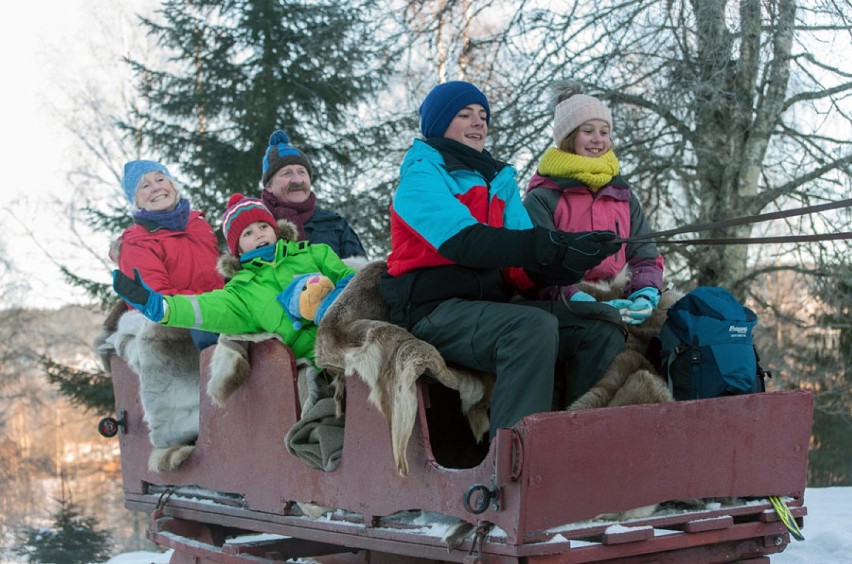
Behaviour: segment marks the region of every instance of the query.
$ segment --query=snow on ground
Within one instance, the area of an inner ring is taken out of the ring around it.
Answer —
[[[852,560],[852,487],[833,487],[831,488],[807,488],[805,494],[805,504],[808,510],[802,530],[805,540],[800,542],[793,540],[783,553],[771,557],[772,564],[849,564]]]
[[[163,553],[147,552],[145,551],[131,552],[118,555],[110,559],[106,564],[168,564],[172,553],[172,550]]]
[[[801,542],[793,540],[783,553],[771,557],[772,564],[849,564],[852,560],[852,487],[808,488],[805,494],[805,504],[808,510],[802,531],[806,540]],[[125,553],[112,558],[105,564],[168,564],[172,551],[163,553],[143,552]]]

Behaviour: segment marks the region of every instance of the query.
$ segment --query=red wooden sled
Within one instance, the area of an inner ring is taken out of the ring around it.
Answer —
[[[175,548],[172,563],[236,563],[281,561],[299,556],[321,562],[480,562],[484,563],[663,562],[769,562],[766,555],[782,551],[791,539],[766,498],[783,495],[799,525],[807,511],[803,504],[813,400],[810,391],[788,391],[675,403],[536,414],[499,433],[489,448],[475,446],[453,404],[453,392],[420,378],[418,422],[408,448],[409,476],[400,478],[394,466],[388,429],[382,415],[367,401],[368,387],[356,377],[348,380],[344,449],[337,471],[316,470],[286,451],[284,436],[299,418],[294,359],[288,348],[273,340],[251,345],[251,379],[219,409],[201,392],[200,434],[193,455],[176,471],[159,474],[146,470],[150,447],[138,394],[138,378],[118,356],[111,359],[116,400],[126,507],[151,514],[149,537],[159,545]],[[593,520],[596,516],[651,504],[698,498],[740,498],[736,504],[659,511],[650,517],[620,522]],[[440,537],[455,520],[468,521],[477,530],[452,552]],[[320,518],[310,518],[300,509],[305,502],[334,509]],[[201,357],[205,367],[212,351],[208,348]],[[202,370],[202,391],[210,374]]]

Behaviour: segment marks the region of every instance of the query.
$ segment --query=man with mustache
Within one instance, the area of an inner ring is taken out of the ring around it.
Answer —
[[[262,178],[263,190],[261,198],[264,203],[272,212],[276,219],[286,219],[296,224],[301,239],[309,241],[313,244],[320,243],[328,244],[340,258],[366,255],[361,242],[346,220],[338,214],[317,205],[316,195],[312,190],[313,170],[306,156],[300,151],[291,145],[288,135],[282,130],[276,130],[271,134],[268,147],[264,156],[262,166],[263,173]]]

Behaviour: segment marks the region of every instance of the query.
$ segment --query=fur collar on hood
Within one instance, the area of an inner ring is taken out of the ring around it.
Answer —
[[[233,255],[228,251],[219,257],[217,264],[217,268],[220,273],[226,280],[230,280],[241,268],[241,264],[238,258]],[[293,222],[285,219],[278,219],[277,224],[279,232],[279,238],[288,241],[294,241],[298,240],[298,229]]]

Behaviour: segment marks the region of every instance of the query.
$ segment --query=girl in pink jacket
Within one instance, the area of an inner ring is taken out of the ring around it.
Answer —
[[[620,175],[619,163],[612,149],[612,118],[610,110],[598,99],[581,93],[574,84],[559,84],[557,88],[557,102],[554,115],[554,146],[547,150],[527,188],[524,204],[534,224],[549,228],[572,232],[599,230],[612,230],[623,238],[651,232],[638,200],[627,183]],[[653,241],[624,244],[619,251],[585,273],[584,281],[612,279],[625,268],[630,268],[631,278],[625,289],[625,299],[606,302],[620,310],[626,323],[637,325],[649,317],[659,301],[662,287],[663,258]],[[592,296],[573,285],[548,289],[549,297],[561,296],[572,301],[596,301]]]

